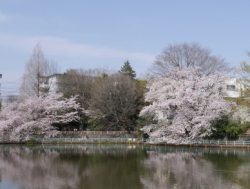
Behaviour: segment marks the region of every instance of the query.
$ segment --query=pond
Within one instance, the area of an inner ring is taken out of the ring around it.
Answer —
[[[87,189],[189,189],[250,189],[250,151],[246,149],[231,149],[207,148],[197,148],[157,146],[109,145],[48,145],[44,146],[0,145],[0,189]]]

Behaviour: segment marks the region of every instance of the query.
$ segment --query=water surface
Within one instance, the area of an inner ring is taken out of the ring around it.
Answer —
[[[0,189],[87,189],[189,189],[250,189],[250,151],[246,149],[236,149],[224,150],[213,148],[199,148],[140,146],[116,145],[66,145],[28,146],[0,145]]]

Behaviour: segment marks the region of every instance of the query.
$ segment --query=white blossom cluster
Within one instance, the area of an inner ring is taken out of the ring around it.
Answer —
[[[10,104],[3,108],[0,114],[0,133],[1,137],[8,136],[10,141],[18,141],[27,140],[30,136],[35,135],[53,135],[57,132],[53,126],[55,124],[65,124],[69,123],[73,121],[77,121],[81,118],[79,117],[80,105],[76,101],[75,97],[69,98],[67,99],[63,98],[61,94],[51,94],[47,96],[35,97],[29,98],[21,102],[17,102]]]
[[[150,142],[155,143],[165,142],[170,143],[187,143],[193,140],[208,136],[211,132],[211,121],[217,118],[223,114],[229,113],[231,110],[232,104],[224,100],[223,95],[225,89],[224,84],[225,78],[218,74],[205,75],[195,69],[177,69],[170,72],[164,77],[156,78],[150,82],[145,98],[151,105],[144,107],[140,114],[142,116],[151,116],[157,121],[156,125],[145,126],[142,130],[148,133],[150,137]]]

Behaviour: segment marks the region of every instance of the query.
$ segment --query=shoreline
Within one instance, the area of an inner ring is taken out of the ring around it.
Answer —
[[[249,144],[243,145],[227,145],[219,144],[221,145],[209,144],[177,144],[157,143],[149,143],[140,141],[134,142],[113,142],[109,141],[101,142],[95,142],[91,141],[87,142],[75,142],[77,141],[69,142],[62,141],[60,142],[50,142],[46,141],[42,142],[36,141],[28,141],[26,142],[0,142],[0,146],[5,145],[55,145],[53,144],[60,145],[71,145],[90,144],[103,145],[107,144],[107,145],[111,144],[130,145],[136,145],[155,146],[175,147],[179,147],[202,148],[222,148],[226,149],[239,148],[249,149],[250,151],[250,146]]]

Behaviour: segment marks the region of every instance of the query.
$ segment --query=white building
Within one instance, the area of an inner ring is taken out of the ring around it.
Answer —
[[[58,86],[59,78],[63,76],[63,74],[55,74],[48,76],[44,76],[40,78],[41,84],[40,82],[40,87],[42,91],[48,93],[46,92],[51,93],[57,93],[59,89],[58,90]]]
[[[230,79],[225,82],[226,84],[226,97],[237,98],[243,95],[244,90],[249,89],[250,89],[250,85],[249,81],[241,79],[232,78]]]

